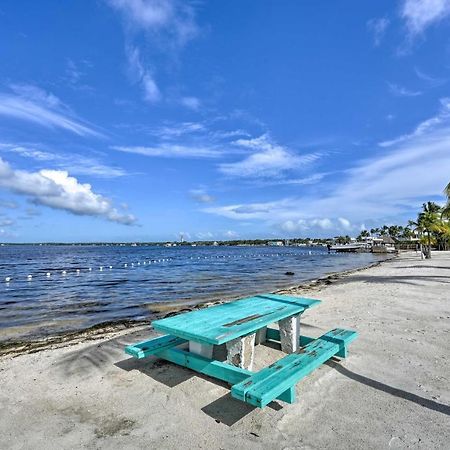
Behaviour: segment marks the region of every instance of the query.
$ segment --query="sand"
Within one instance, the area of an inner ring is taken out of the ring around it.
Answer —
[[[71,345],[64,343],[38,352],[0,358],[0,448],[16,449],[117,448],[209,449],[392,448],[450,448],[450,252],[435,252],[432,259],[423,261],[412,252],[374,267],[331,279],[314,287],[290,289],[291,293],[322,299],[323,303],[302,316],[302,334],[317,336],[337,326],[358,330],[360,337],[351,344],[349,358],[324,364],[297,385],[298,402],[292,406],[277,401],[262,410],[231,399],[227,385],[155,358],[138,361],[128,358],[123,352],[124,345],[149,337],[154,333],[146,327],[117,331]],[[279,350],[265,346],[257,346],[255,370],[283,356]]]

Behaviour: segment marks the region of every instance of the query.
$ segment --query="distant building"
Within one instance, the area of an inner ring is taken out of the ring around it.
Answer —
[[[270,241],[266,244],[269,246],[284,246],[284,245],[283,241]]]

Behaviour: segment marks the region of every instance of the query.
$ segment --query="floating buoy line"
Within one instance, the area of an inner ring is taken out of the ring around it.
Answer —
[[[86,273],[111,271],[114,269],[121,269],[134,268],[137,266],[150,266],[156,264],[174,261],[180,261],[176,258],[171,258],[149,259],[141,261],[124,263],[120,263],[115,266],[109,265],[95,267],[89,267],[85,269],[61,270],[56,270],[52,272],[45,272],[45,279],[53,279],[57,276],[66,277],[69,275],[74,275],[79,276]],[[270,253],[264,253],[240,255],[222,255],[200,256],[191,256],[187,259],[190,261],[209,260],[232,259],[246,259],[251,258],[274,257],[297,256],[335,255],[337,253],[332,253],[312,251],[308,251],[306,252]],[[8,285],[16,281],[20,281],[21,277],[6,276],[3,281]],[[29,283],[38,278],[40,274],[34,275],[29,273],[25,278]]]

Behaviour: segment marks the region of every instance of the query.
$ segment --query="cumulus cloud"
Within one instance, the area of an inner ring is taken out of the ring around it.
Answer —
[[[351,222],[345,218],[339,216],[338,221],[343,228],[347,230],[350,230],[352,227]]]
[[[401,10],[401,16],[405,21],[409,34],[413,37],[423,33],[428,27],[445,19],[450,15],[450,0],[404,0]]]
[[[259,137],[251,139],[239,139],[233,143],[236,145],[250,150],[254,152],[242,160],[231,163],[224,163],[219,165],[219,170],[226,175],[236,177],[253,177],[260,176],[265,177],[276,176],[285,171],[295,169],[313,162],[320,158],[320,154],[314,153],[303,155],[298,155],[291,152],[286,148],[271,141],[267,134]]]
[[[9,86],[13,93],[0,93],[0,115],[34,123],[49,128],[59,128],[81,136],[90,136],[101,137],[103,135],[91,126],[77,118],[57,97],[35,86],[22,84],[14,84]]]
[[[136,219],[133,215],[120,213],[112,204],[111,200],[92,191],[92,185],[80,183],[76,178],[69,176],[68,172],[57,170],[42,170],[35,172],[14,169],[0,157],[0,186],[13,192],[27,197],[34,203],[69,212],[78,215],[96,216],[110,221],[128,225],[135,223]]]

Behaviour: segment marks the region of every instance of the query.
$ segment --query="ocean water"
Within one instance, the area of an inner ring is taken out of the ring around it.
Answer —
[[[383,258],[369,253],[353,254],[329,254],[323,247],[192,247],[188,246],[167,248],[159,246],[93,246],[67,245],[38,246],[24,245],[20,246],[6,245],[0,247],[0,343],[29,340],[80,330],[106,322],[147,319],[163,308],[170,310],[172,303],[194,303],[209,300],[237,298],[290,286],[334,272],[362,267]],[[295,272],[291,277],[286,275],[286,271]]]

